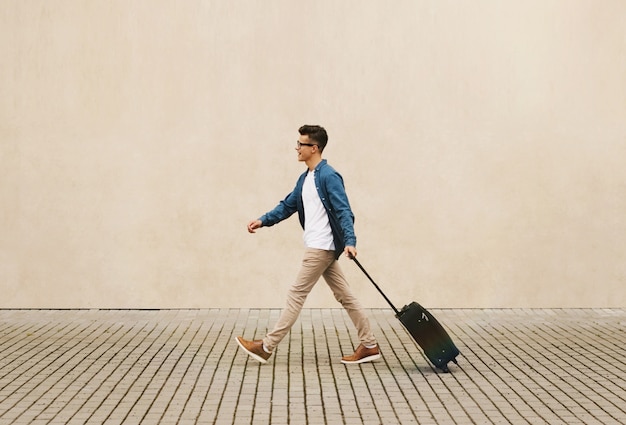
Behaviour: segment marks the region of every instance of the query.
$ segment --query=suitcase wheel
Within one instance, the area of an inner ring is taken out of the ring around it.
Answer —
[[[450,373],[447,363],[437,367],[444,373]],[[457,362],[456,358],[452,358],[451,360],[454,364],[458,365],[458,360]]]

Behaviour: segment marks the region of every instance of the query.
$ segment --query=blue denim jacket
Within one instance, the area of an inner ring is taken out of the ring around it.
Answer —
[[[328,215],[334,241],[336,259],[340,256],[346,246],[356,246],[356,238],[353,225],[354,219],[341,175],[323,159],[315,169],[315,184],[319,195]],[[305,219],[302,197],[302,188],[308,170],[299,177],[293,191],[284,198],[276,207],[259,218],[264,226],[272,226],[298,212],[300,224],[304,228]]]

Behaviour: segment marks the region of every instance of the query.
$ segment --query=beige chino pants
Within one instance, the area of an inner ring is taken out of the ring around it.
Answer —
[[[295,281],[288,290],[286,306],[282,312],[273,330],[267,334],[263,341],[266,347],[273,351],[287,334],[297,319],[307,297],[319,279],[322,275],[338,301],[343,306],[356,328],[361,343],[365,345],[376,345],[376,339],[372,333],[369,321],[360,303],[353,294],[336,259],[334,251],[306,248],[304,255],[301,268]]]

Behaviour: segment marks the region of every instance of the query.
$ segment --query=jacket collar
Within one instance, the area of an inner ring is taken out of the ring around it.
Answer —
[[[326,159],[322,159],[319,164],[315,167],[314,171],[316,172],[319,171],[320,168],[326,165],[327,161]]]

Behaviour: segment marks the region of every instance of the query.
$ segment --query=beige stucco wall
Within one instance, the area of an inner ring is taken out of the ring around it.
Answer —
[[[304,165],[296,161],[294,145],[301,123],[324,124],[331,138],[324,156],[343,174],[355,214],[360,260],[399,305],[414,299],[433,307],[623,307],[626,302],[626,7],[623,0],[453,1],[173,1],[3,0],[0,5],[0,307],[282,307],[285,288],[295,276],[303,247],[297,218],[249,236],[245,223],[270,209],[291,190]],[[368,307],[386,306],[353,263],[341,260],[354,288]],[[310,296],[307,307],[337,306],[328,289],[320,284]]]

